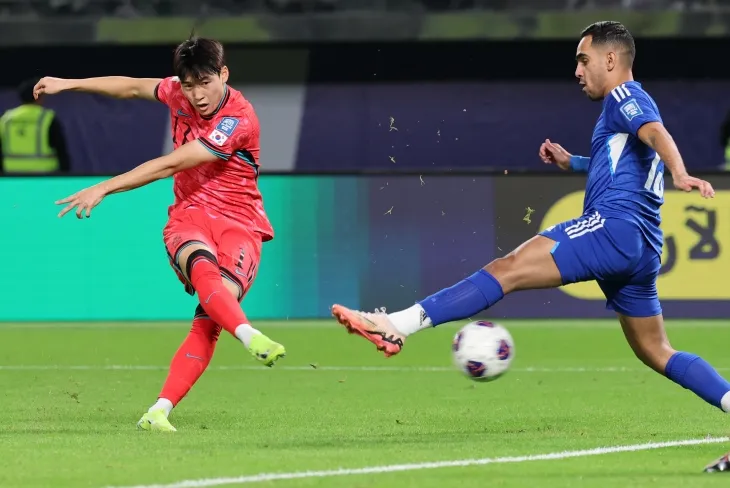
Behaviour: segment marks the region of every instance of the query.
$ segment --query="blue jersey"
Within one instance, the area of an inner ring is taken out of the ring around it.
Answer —
[[[638,226],[645,238],[658,254],[662,254],[663,236],[660,227],[660,208],[663,203],[664,183],[664,164],[656,152],[640,140],[637,134],[640,127],[649,122],[662,122],[658,108],[653,99],[646,93],[638,82],[630,81],[614,88],[603,102],[603,109],[593,132],[591,155],[587,169],[588,173],[584,203],[584,215],[598,212],[602,217],[626,220]]]

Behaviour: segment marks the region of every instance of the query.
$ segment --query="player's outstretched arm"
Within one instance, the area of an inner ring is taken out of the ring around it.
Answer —
[[[688,193],[694,189],[698,189],[704,198],[714,198],[715,192],[712,186],[709,182],[693,177],[688,174],[681,155],[672,137],[661,122],[649,122],[640,127],[637,134],[641,141],[656,151],[659,156],[671,173],[675,187]]]
[[[219,157],[210,152],[203,144],[192,142],[183,145],[169,154],[146,162],[127,172],[83,190],[75,194],[54,202],[59,205],[66,205],[57,216],[61,217],[75,208],[77,218],[90,217],[92,209],[100,203],[104,197],[110,194],[128,191],[171,176],[181,171],[209,162],[220,161]]]
[[[119,76],[112,76],[82,79],[66,79],[50,77],[44,77],[34,86],[34,95],[36,99],[43,95],[51,95],[67,91],[74,91],[98,94],[121,99],[139,99],[156,100],[155,89],[161,79],[153,78],[134,78]]]

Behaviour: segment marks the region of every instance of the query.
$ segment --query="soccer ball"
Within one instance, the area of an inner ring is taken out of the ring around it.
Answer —
[[[455,366],[470,379],[482,382],[493,381],[506,373],[515,354],[514,342],[509,332],[501,325],[486,321],[475,321],[466,325],[455,335],[452,346],[452,353]]]

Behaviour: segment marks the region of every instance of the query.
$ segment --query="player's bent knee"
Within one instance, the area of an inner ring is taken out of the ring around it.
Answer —
[[[503,288],[510,283],[517,271],[516,268],[516,257],[513,251],[505,256],[494,260],[485,266],[484,269],[497,279],[502,284]]]
[[[554,241],[543,236],[538,235],[529,240],[505,256],[497,259],[488,264],[484,269],[497,279],[501,285],[505,294],[514,291],[531,289],[550,288],[561,286],[562,282],[560,273],[550,253],[554,245]]]
[[[177,259],[177,266],[182,272],[185,278],[190,282],[192,266],[194,262],[197,258],[204,258],[217,265],[217,260],[215,256],[207,246],[203,243],[194,242],[187,245],[178,252]]]
[[[204,259],[220,267],[216,257],[204,243],[195,242],[187,244],[178,255],[178,260],[177,265],[187,280],[191,282],[191,275],[195,262],[199,259]],[[221,267],[221,276],[222,282],[225,288],[239,303],[243,298],[244,292],[242,285],[228,276],[230,273],[225,272]],[[195,311],[197,316],[198,310]]]
[[[190,280],[189,269],[189,264],[191,260],[191,256],[199,251],[204,250],[210,252],[208,246],[202,242],[192,241],[181,245],[174,258],[174,263],[182,273],[186,279]]]
[[[184,267],[187,277],[191,277],[193,268],[196,262],[200,259],[204,259],[217,266],[218,264],[216,258],[211,251],[205,248],[201,248],[203,249],[198,249],[190,253]]]
[[[493,276],[501,285],[504,294],[519,290],[529,286],[529,272],[528,270],[513,251],[509,254],[503,257],[494,260],[484,267],[484,270]]]

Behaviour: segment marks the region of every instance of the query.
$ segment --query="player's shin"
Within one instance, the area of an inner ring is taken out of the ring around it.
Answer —
[[[665,369],[666,376],[673,381],[683,387],[690,390],[708,403],[726,412],[730,412],[730,383],[719,374],[712,366],[699,356],[685,352],[676,352],[669,360]]]
[[[451,287],[442,290],[406,310],[390,314],[389,317],[395,328],[406,336],[425,328],[457,320],[469,318],[478,313],[492,306],[504,297],[502,287],[495,277],[485,270],[482,269]]]
[[[163,386],[157,402],[150,408],[150,412],[159,409],[163,409],[166,415],[184,398],[206,369],[213,355],[221,328],[203,312],[202,307],[198,307],[191,330],[173,358],[168,376]]]
[[[191,283],[198,294],[201,306],[214,322],[236,337],[248,348],[252,337],[260,333],[252,328],[238,302],[225,286],[221,277],[219,267],[213,256],[206,252],[202,252],[197,256],[190,255],[188,267],[189,271],[188,275]]]

